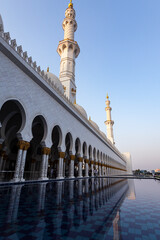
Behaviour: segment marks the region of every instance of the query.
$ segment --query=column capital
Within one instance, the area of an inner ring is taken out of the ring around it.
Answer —
[[[2,150],[2,144],[0,144],[0,150]]]
[[[93,164],[94,164],[94,161],[91,160],[90,163]]]
[[[75,160],[75,155],[70,155],[70,159],[72,160]]]
[[[79,157],[78,160],[79,162],[83,162],[83,158],[81,157]]]
[[[49,155],[51,150],[50,148],[44,147],[42,149],[42,154],[47,155]]]
[[[47,154],[45,155],[49,155],[51,151],[51,149],[49,148],[47,148]]]
[[[5,156],[6,152],[4,151],[0,151],[0,156],[3,157]]]
[[[30,148],[30,143],[25,141],[24,144],[24,150],[28,150],[29,146]]]
[[[19,148],[19,149],[23,150],[25,145],[25,141],[24,140],[20,140],[17,145]]]
[[[89,159],[85,159],[85,163],[89,163]]]
[[[63,158],[63,160],[65,156],[65,152],[59,152],[58,155],[59,153],[59,158]]]

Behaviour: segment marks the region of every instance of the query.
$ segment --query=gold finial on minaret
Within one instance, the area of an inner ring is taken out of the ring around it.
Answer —
[[[109,99],[108,92],[106,98]]]
[[[91,116],[89,116],[89,121],[91,121]]]
[[[47,72],[49,72],[49,66],[47,69]]]
[[[76,100],[75,99],[74,104],[76,104]]]
[[[70,0],[70,2],[68,6],[69,7],[73,8],[73,5],[72,0]]]

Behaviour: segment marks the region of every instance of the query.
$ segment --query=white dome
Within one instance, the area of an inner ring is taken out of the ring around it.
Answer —
[[[98,126],[95,122],[90,119],[89,118],[90,123],[99,131],[99,127]]]
[[[75,106],[82,115],[86,118],[88,118],[87,115],[87,114],[84,108],[81,106],[77,104],[74,104]]]
[[[107,137],[105,133],[101,131],[101,135],[102,134],[104,138],[108,138]]]
[[[52,73],[48,72],[45,72],[45,75],[46,73],[49,79],[50,77],[52,83],[53,82],[60,90],[64,95],[64,89],[62,84],[58,78],[57,76]]]

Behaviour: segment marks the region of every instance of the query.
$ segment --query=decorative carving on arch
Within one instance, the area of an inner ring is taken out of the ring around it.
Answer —
[[[73,51],[73,44],[69,44],[69,50],[72,49]]]
[[[66,47],[66,44],[63,44],[62,47],[63,52]]]

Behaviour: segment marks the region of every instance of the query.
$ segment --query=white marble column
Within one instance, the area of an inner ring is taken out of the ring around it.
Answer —
[[[42,159],[41,164],[40,175],[39,180],[46,180],[48,179],[46,175],[47,175],[48,165],[48,159],[50,151],[50,148],[44,147],[42,149]]]
[[[99,167],[99,176],[101,176],[101,165],[100,161],[98,165]]]
[[[47,174],[48,170],[48,165],[49,153],[47,153],[45,163],[45,169],[44,176],[45,180],[48,180]]]
[[[105,163],[105,176],[107,176],[107,167]]]
[[[19,141],[18,146],[19,147],[17,155],[15,170],[13,179],[10,181],[16,182],[20,181],[19,176],[20,172],[20,168],[22,159],[23,151],[25,145],[25,141],[21,141],[23,140]]]
[[[89,160],[87,159],[85,159],[85,177],[88,177],[88,166]]]
[[[104,176],[104,173],[103,162],[101,166],[101,172],[102,170],[101,175],[102,176]]]
[[[90,162],[91,160],[91,177],[94,177],[94,170],[93,166],[94,162],[91,158]]]
[[[63,161],[63,178],[65,178],[65,166],[66,162],[65,164],[65,158]]]
[[[79,161],[78,166],[78,178],[84,177],[82,175],[82,166],[83,158],[79,157],[78,160]]]
[[[40,167],[40,176],[39,176],[39,180],[43,180],[44,179],[44,172],[45,172],[45,160],[46,160],[46,154],[44,154],[44,152],[42,153],[41,167]],[[43,151],[43,150],[42,150]]]
[[[63,179],[64,177],[64,160],[65,152],[59,152],[58,168],[57,170],[58,174],[57,175],[57,179]]]
[[[74,165],[75,155],[70,155],[70,160],[71,158],[70,162],[69,167],[69,178],[74,178]]]
[[[23,179],[25,164],[26,160],[26,156],[28,148],[30,147],[30,143],[29,142],[25,142],[24,148],[21,161],[20,168],[19,177],[20,181],[25,181],[24,177]]]

